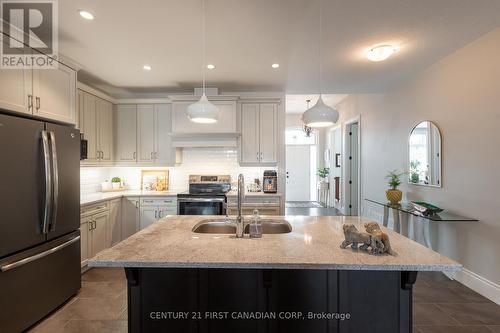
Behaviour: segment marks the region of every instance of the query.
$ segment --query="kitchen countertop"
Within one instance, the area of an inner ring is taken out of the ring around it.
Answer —
[[[391,245],[396,255],[371,255],[362,250],[343,249],[339,247],[344,238],[342,227],[343,223],[354,223],[361,231],[363,223],[370,220],[354,217],[328,216],[319,217],[305,216],[289,216],[283,217],[292,225],[293,231],[287,234],[266,234],[260,239],[237,239],[233,235],[192,233],[191,228],[201,220],[215,217],[205,216],[171,216],[162,219],[109,249],[103,251],[88,262],[90,267],[152,267],[175,268],[262,268],[307,269],[372,270],[403,271],[461,271],[461,265],[391,230],[384,229],[390,237]]]
[[[252,197],[281,197],[281,193],[273,193],[255,192],[247,192],[249,191],[245,192],[245,196]],[[237,191],[233,190],[231,190],[225,195],[228,197],[232,197],[237,196]]]
[[[175,196],[179,193],[183,192],[182,190],[156,191],[129,190],[128,190],[123,191],[109,192],[101,192],[89,194],[82,194],[80,199],[80,203],[82,206],[85,205],[101,202],[128,196]]]
[[[81,206],[110,200],[128,196],[175,196],[179,193],[186,191],[184,190],[154,191],[129,190],[123,190],[125,191],[107,192],[100,192],[88,194],[82,194],[81,197],[80,202]],[[245,196],[254,197],[279,197],[282,195],[278,193],[248,192],[246,192]],[[232,197],[237,196],[237,191],[231,191],[227,193],[227,197]]]

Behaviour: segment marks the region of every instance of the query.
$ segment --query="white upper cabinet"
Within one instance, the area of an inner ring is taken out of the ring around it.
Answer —
[[[271,103],[262,103],[260,106],[260,110],[259,114],[260,118],[259,123],[259,140],[260,162],[266,164],[268,163],[273,164],[277,163],[277,146],[278,124],[278,105]]]
[[[72,124],[76,124],[76,72],[72,69],[60,63],[58,69],[43,69],[33,70],[33,109],[35,115],[45,118]]]
[[[83,134],[83,138],[87,140],[87,160],[83,161],[86,163],[98,162],[97,136],[97,116],[96,101],[96,97],[87,93],[83,92],[83,103],[79,103],[79,106],[84,108],[79,110],[80,122],[80,130]]]
[[[174,101],[172,104],[172,133],[177,134],[192,134],[215,133],[236,133],[236,101],[213,101],[211,102],[219,108],[219,118],[216,123],[208,124],[202,124],[191,122],[188,118],[187,111],[187,107],[197,100],[193,100],[191,101]]]
[[[86,92],[79,90],[78,95],[78,101],[79,127],[82,134],[83,132],[83,138],[87,140],[87,159],[81,162],[85,165],[111,165],[113,161],[114,144],[113,139],[114,128],[113,123],[113,107],[112,103]]]
[[[241,131],[240,144],[240,165],[260,165],[273,166],[278,163],[277,155],[278,139],[278,117],[279,103],[242,103],[241,108],[240,127]]]
[[[241,142],[240,149],[241,163],[259,163],[260,159],[259,144],[259,104],[253,103],[244,103],[241,108]]]
[[[112,103],[99,98],[96,99],[97,121],[97,129],[98,155],[101,163],[105,163],[110,164],[113,160],[113,108]]]
[[[116,162],[136,162],[137,154],[137,105],[118,105],[116,115],[115,113],[116,133]]]
[[[173,148],[170,133],[171,133],[172,113],[171,104],[126,104],[117,106],[116,120],[117,132],[116,151],[117,149],[116,162],[122,165],[154,165],[171,166],[181,163],[181,150]]]
[[[137,105],[137,117],[138,131],[137,135],[138,139],[138,162],[154,162],[155,156],[155,110],[153,104],[149,104],[145,105]]]
[[[32,110],[30,102],[32,101],[31,93],[32,91],[32,70],[12,69],[0,69],[0,109],[3,109],[16,112],[28,114],[32,114]]]
[[[50,120],[72,124],[76,124],[76,72],[71,68],[59,63],[59,68],[53,69],[0,69],[0,109],[20,113],[31,115]],[[2,38],[4,43],[9,40],[7,38]]]

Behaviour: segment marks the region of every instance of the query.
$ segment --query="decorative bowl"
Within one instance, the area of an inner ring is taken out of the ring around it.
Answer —
[[[443,211],[443,209],[441,208],[425,202],[419,201],[411,201],[411,203],[414,209],[422,214],[426,216],[429,215],[433,215],[439,213]]]

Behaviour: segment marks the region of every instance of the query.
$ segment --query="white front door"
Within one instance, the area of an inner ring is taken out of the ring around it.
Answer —
[[[286,201],[310,201],[310,145],[287,145],[286,148]]]

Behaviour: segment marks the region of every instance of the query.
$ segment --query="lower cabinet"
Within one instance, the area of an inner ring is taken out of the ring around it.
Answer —
[[[275,196],[269,195],[269,197],[252,196],[248,196],[244,199],[244,203],[242,205],[242,215],[252,215],[254,210],[257,209],[260,215],[280,215],[280,196]],[[237,197],[228,197],[227,208],[227,215],[237,215],[238,212],[237,207]]]
[[[140,207],[140,229],[142,230],[156,221],[168,215],[177,215],[177,197],[156,197],[154,198],[141,198]]]
[[[122,232],[121,239],[123,240],[129,237],[134,234],[140,230],[140,197],[122,197],[121,210],[122,211],[121,218]]]
[[[109,220],[107,226],[107,234],[106,232],[107,237],[106,244],[108,248],[116,244],[122,240],[122,218],[121,203],[121,199],[116,199],[109,202]]]
[[[89,258],[93,257],[101,251],[107,248],[107,231],[110,214],[107,205],[93,212],[94,211],[86,212],[82,212],[80,228],[81,236],[81,265],[82,267],[86,265]]]

